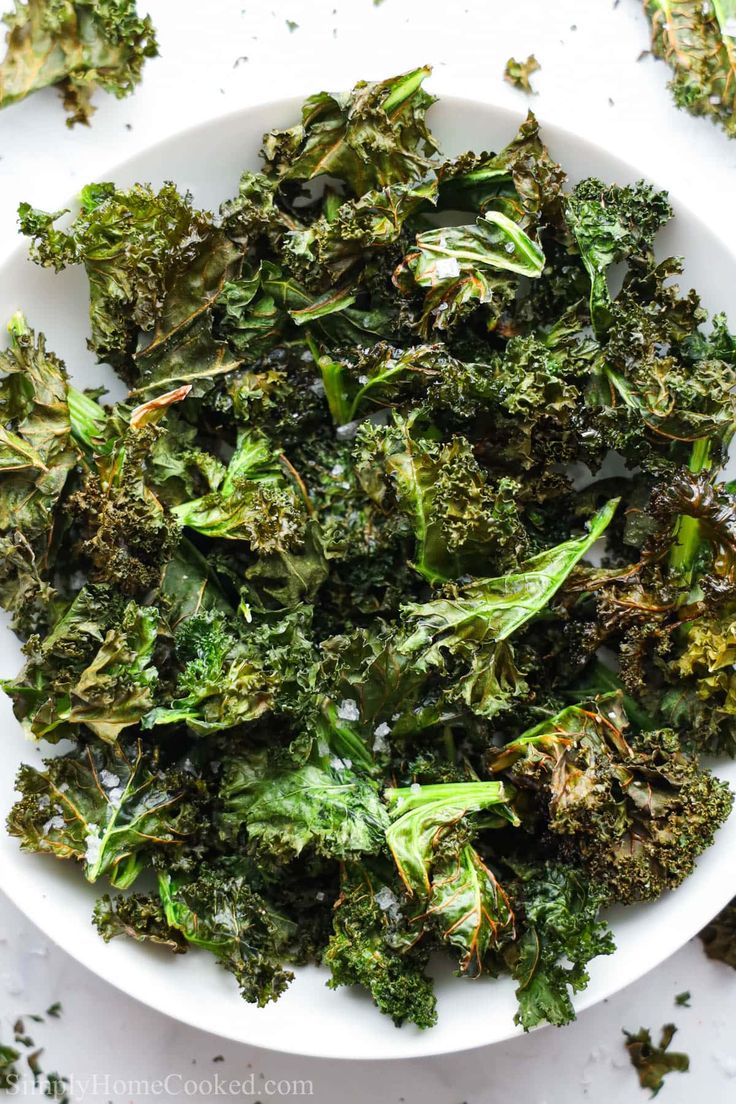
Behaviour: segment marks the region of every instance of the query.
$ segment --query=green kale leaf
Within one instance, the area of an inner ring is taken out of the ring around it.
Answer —
[[[17,775],[16,787],[22,795],[10,812],[6,826],[10,834],[20,839],[23,851],[49,854],[61,859],[72,858],[83,864],[85,877],[93,883],[105,874],[113,885],[122,889],[130,887],[156,852],[179,847],[195,827],[198,817],[192,800],[198,783],[175,771],[160,771],[155,753],[144,752],[140,743],[127,747],[88,746],[83,756],[71,753],[44,762],[44,772],[24,764]]]
[[[52,4],[39,0],[16,0],[14,11],[5,15],[7,52],[0,66],[0,108],[16,102],[34,91],[52,85],[58,86],[68,115],[67,124],[88,123],[95,109],[90,101],[97,87],[120,98],[130,94],[139,82],[146,59],[158,55],[156,38],[150,17],[138,17],[135,0],[57,0]]]
[[[426,126],[425,113],[434,100],[421,87],[430,70],[426,68],[419,69],[379,82],[359,82],[350,94],[319,93],[307,99],[303,107],[301,123],[287,130],[273,131],[265,135],[263,152],[267,171],[282,181],[306,180],[325,175],[343,180],[356,196],[388,184],[410,181],[423,174],[429,165],[428,158],[437,148]]]
[[[519,983],[516,993],[520,1006],[514,1020],[527,1031],[543,1022],[560,1025],[570,1022],[575,1016],[570,994],[584,989],[589,979],[587,965],[593,957],[614,953],[614,944],[605,922],[599,919],[599,911],[606,895],[590,878],[570,866],[547,862],[538,866],[514,864],[517,879],[512,888],[512,898],[519,924],[519,939],[507,948],[506,955],[513,977]]]
[[[705,116],[723,127],[729,137],[736,135],[736,48],[733,24],[736,11],[732,0],[713,0],[708,5],[692,0],[645,0],[644,7],[651,23],[653,54],[669,64],[673,74],[669,84],[676,105],[697,116]]]

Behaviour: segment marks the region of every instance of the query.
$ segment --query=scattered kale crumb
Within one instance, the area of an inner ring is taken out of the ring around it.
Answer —
[[[636,1035],[623,1029],[626,1040],[625,1045],[632,1064],[637,1072],[641,1086],[651,1090],[651,1097],[656,1096],[663,1086],[665,1076],[672,1071],[685,1072],[689,1070],[690,1062],[687,1054],[669,1051],[670,1044],[677,1030],[674,1024],[669,1023],[662,1026],[659,1045],[653,1045],[650,1030],[641,1027]]]
[[[219,1063],[224,1061],[224,1056],[220,1054],[213,1057],[212,1060],[213,1063]]]
[[[40,1064],[40,1058],[43,1052],[43,1048],[40,1048],[26,1055],[26,1061],[33,1077],[34,1086],[38,1086],[43,1075],[43,1071]]]
[[[69,1082],[68,1078],[60,1075],[55,1071],[46,1074],[46,1083],[43,1091],[45,1096],[50,1099],[57,1101],[61,1104],[70,1104],[70,1099],[67,1092]]]
[[[60,1018],[63,1010],[61,1002],[54,1002],[46,1011],[46,1015],[55,1018]]]
[[[294,32],[299,28],[299,24],[292,20],[288,19],[285,21],[288,29],[290,33]]]
[[[687,1008],[691,1007],[690,1000],[691,1002],[691,995],[690,991],[685,991],[675,995],[675,1005]]]
[[[0,1091],[7,1091],[18,1095],[19,1091],[18,1087],[23,1078],[18,1063],[24,1058],[32,1077],[34,1088],[42,1090],[44,1096],[57,1101],[61,1104],[70,1104],[67,1091],[68,1079],[55,1072],[44,1073],[41,1064],[42,1047],[36,1048],[34,1040],[24,1032],[24,1019],[28,1018],[37,1023],[44,1023],[44,1018],[36,1013],[16,1018],[13,1028],[16,1042],[23,1050],[0,1044]],[[47,1009],[47,1015],[58,1019],[62,1006],[56,1002]]]
[[[532,74],[540,70],[541,66],[532,53],[525,62],[521,62],[512,57],[507,62],[504,71],[504,79],[513,86],[530,95],[534,93],[530,80]]]

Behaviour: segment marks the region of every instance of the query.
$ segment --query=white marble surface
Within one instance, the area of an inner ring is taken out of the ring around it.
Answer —
[[[665,89],[666,69],[649,58],[636,62],[649,37],[637,0],[437,0],[288,0],[148,0],[159,33],[162,57],[148,64],[144,83],[133,98],[119,102],[102,97],[91,129],[68,131],[54,93],[45,93],[0,114],[0,257],[15,244],[15,209],[20,198],[50,208],[121,159],[181,127],[246,105],[324,87],[341,88],[359,77],[383,76],[426,61],[435,65],[433,88],[527,109],[527,99],[502,82],[506,57],[534,52],[542,64],[533,105],[541,116],[610,146],[693,205],[736,246],[733,198],[736,184],[736,145],[707,123],[676,112]],[[33,1028],[36,1042],[46,1048],[41,1064],[75,1078],[73,1099],[123,1104],[182,1098],[199,1102],[230,1096],[262,1101],[311,1088],[310,1098],[322,1104],[491,1104],[512,1098],[523,1104],[579,1104],[645,1100],[622,1046],[621,1028],[653,1027],[672,1019],[681,1027],[674,1046],[691,1054],[691,1073],[668,1077],[661,1099],[671,1104],[690,1104],[699,1097],[714,1104],[736,1101],[736,973],[706,960],[697,942],[686,947],[664,965],[562,1031],[548,1029],[487,1050],[429,1060],[379,1064],[310,1061],[226,1043],[145,1010],[46,942],[0,893],[0,1036],[5,1042],[17,1014],[39,1011],[61,998],[63,1018]],[[687,988],[692,992],[692,1008],[674,1007],[674,995]]]

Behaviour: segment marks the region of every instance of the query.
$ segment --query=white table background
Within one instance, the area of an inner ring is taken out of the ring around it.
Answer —
[[[535,52],[543,68],[532,80],[539,94],[530,102],[539,115],[606,145],[670,187],[736,247],[736,145],[710,124],[676,111],[666,90],[666,68],[651,58],[636,61],[649,40],[639,0],[423,0],[273,0],[147,0],[139,0],[139,8],[150,11],[159,33],[161,57],[147,64],[142,87],[126,101],[100,96],[92,127],[67,130],[55,92],[44,92],[0,114],[0,257],[16,244],[15,209],[20,199],[53,209],[85,182],[103,178],[108,167],[180,128],[250,104],[323,88],[340,89],[363,77],[378,78],[427,62],[435,66],[432,88],[526,109],[530,101],[502,81],[505,59]],[[47,942],[0,892],[0,1040],[9,1042],[10,1026],[20,1012],[37,1012],[62,999],[64,1017],[32,1028],[36,1041],[46,1047],[41,1064],[77,1079],[75,1100],[144,1104],[167,1097],[124,1082],[156,1081],[170,1074],[169,1099],[186,1080],[246,1080],[245,1101],[279,1098],[267,1081],[310,1080],[317,1104],[492,1104],[512,1098],[522,1104],[605,1104],[645,1100],[622,1045],[621,1030],[676,1022],[680,1029],[673,1046],[691,1054],[691,1073],[669,1075],[661,1099],[666,1104],[730,1104],[736,1100],[736,972],[707,960],[696,940],[656,970],[563,1030],[547,1029],[505,1044],[463,1055],[393,1063],[349,1063],[306,1060],[232,1044],[182,1026],[125,997]],[[212,1101],[205,1084],[202,1090],[189,1086],[186,1100]],[[692,1008],[674,1007],[674,995],[689,988]]]

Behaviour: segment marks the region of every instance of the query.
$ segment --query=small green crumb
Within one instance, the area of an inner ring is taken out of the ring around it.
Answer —
[[[530,82],[531,75],[540,70],[541,66],[533,54],[524,62],[517,61],[514,57],[508,59],[504,72],[504,79],[517,88],[528,94],[535,94]]]

